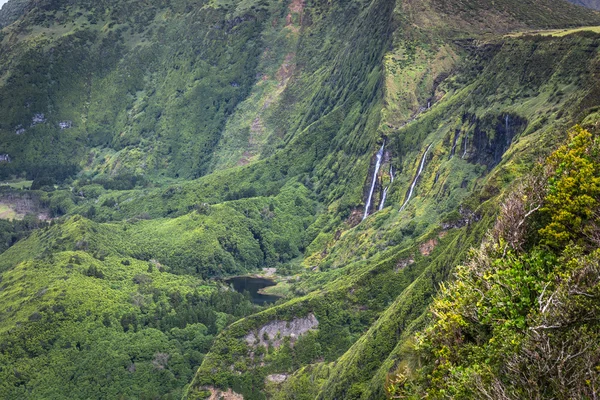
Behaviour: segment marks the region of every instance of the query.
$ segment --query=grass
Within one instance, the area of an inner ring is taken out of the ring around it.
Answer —
[[[490,53],[478,53],[493,46],[476,50],[463,58],[457,69],[439,88],[444,95],[432,108],[404,127],[389,131],[386,148],[391,152],[382,167],[385,183],[390,161],[398,172],[385,209],[354,227],[343,222],[327,229],[323,228],[308,249],[303,264],[306,268],[300,279],[281,286],[281,294],[304,296],[281,302],[275,307],[238,323],[226,330],[199,370],[191,387],[209,384],[231,388],[248,398],[262,398],[251,387],[257,388],[253,377],[297,371],[284,386],[265,389],[275,396],[327,399],[333,398],[382,399],[386,374],[403,356],[402,351],[412,332],[422,326],[424,310],[435,290],[435,283],[447,278],[454,267],[464,259],[470,246],[476,246],[495,218],[495,208],[504,190],[546,152],[550,151],[556,138],[556,126],[573,123],[583,91],[593,84],[593,76],[585,72],[594,59],[588,50],[597,46],[598,40],[588,37],[571,36],[551,38],[526,37],[503,39],[503,46]],[[289,320],[293,316],[300,316],[308,310],[313,311],[321,325],[317,340],[322,350],[317,366],[329,369],[328,378],[320,379],[318,369],[297,368],[294,359],[282,361],[283,354],[269,350],[265,365],[260,367],[244,355],[244,368],[229,373],[233,358],[247,353],[241,346],[244,333],[275,319]],[[509,149],[494,159],[485,156],[488,144],[505,134],[504,118],[510,114],[511,127],[516,137]],[[433,143],[424,171],[408,208],[398,213],[417,168],[425,146]],[[482,219],[461,229],[436,230],[444,216],[452,215],[451,222],[464,217]],[[401,88],[402,77],[391,76],[387,82],[392,89]],[[456,156],[449,157],[455,131],[459,131]],[[431,254],[422,251],[423,243],[437,243]],[[404,74],[401,69],[386,68],[388,73]],[[392,110],[399,119],[403,118],[402,110]],[[343,326],[335,325],[339,319],[347,319]],[[318,272],[310,271],[311,266],[318,266]],[[461,156],[466,143],[466,157]],[[336,337],[327,336],[334,330]]]
[[[15,210],[13,210],[10,206],[6,204],[0,203],[0,219],[6,219],[10,220],[17,219],[21,219],[22,217],[17,214]]]
[[[11,188],[19,190],[29,189],[31,186],[33,182],[32,180],[16,180],[18,181],[14,181],[0,182],[0,187],[5,186],[11,187]]]
[[[582,27],[567,29],[538,30],[517,32],[511,33],[505,36],[510,37],[520,37],[530,35],[536,35],[557,37],[561,37],[581,32],[591,32],[595,33],[600,34],[600,26],[586,26]]]

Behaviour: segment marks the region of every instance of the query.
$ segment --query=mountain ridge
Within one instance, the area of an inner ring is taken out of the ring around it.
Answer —
[[[575,4],[590,8],[597,10],[600,10],[600,2],[596,0],[568,0],[570,1],[574,4]]]

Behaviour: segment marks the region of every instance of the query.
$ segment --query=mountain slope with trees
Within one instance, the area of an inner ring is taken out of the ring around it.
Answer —
[[[462,379],[478,378],[488,394],[511,377],[493,359],[483,366],[476,358],[496,345],[479,349],[485,338],[506,339],[505,331],[494,332],[495,317],[468,332],[475,345],[452,344],[460,355],[473,350],[473,358],[445,360],[436,346],[445,341],[446,321],[428,315],[450,301],[460,306],[472,293],[449,300],[447,287],[475,280],[459,265],[472,263],[471,249],[492,243],[486,235],[500,215],[506,216],[506,200],[541,159],[548,170],[568,153],[562,143],[580,137],[595,144],[594,116],[600,106],[599,35],[592,29],[557,37],[519,33],[600,25],[600,14],[564,1],[357,0],[338,2],[315,0],[182,0],[77,2],[42,0],[34,2],[0,31],[0,151],[1,205],[29,213],[23,222],[11,222],[0,255],[0,397],[105,398],[203,398],[233,391],[246,399],[373,399],[453,393],[471,397]],[[541,208],[522,229],[549,229],[538,235],[560,241],[540,256],[536,233],[521,248],[508,246],[505,254],[487,254],[498,275],[528,263],[562,272],[558,265],[593,265],[593,252],[565,253],[565,224],[580,203],[586,207],[579,228],[592,227],[594,216],[585,196],[573,206],[562,201],[570,187],[557,181],[559,197],[544,196],[544,202],[566,207],[560,215]],[[274,305],[259,306],[224,283],[224,277],[273,273],[276,284],[266,291],[282,297]],[[532,338],[521,333],[538,317],[527,314],[531,301],[511,314],[510,334],[524,343]],[[537,269],[525,277],[536,285],[550,280]],[[505,390],[519,396],[524,388],[517,383]],[[586,128],[569,137],[565,133],[578,123]],[[420,345],[414,350],[414,333],[422,331]],[[530,203],[514,203],[526,214]],[[515,239],[496,234],[500,244]]]

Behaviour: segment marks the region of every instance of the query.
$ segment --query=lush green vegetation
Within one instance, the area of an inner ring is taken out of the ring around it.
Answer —
[[[469,247],[477,247],[495,219],[499,203],[508,184],[531,168],[537,159],[563,139],[557,130],[585,113],[590,100],[586,92],[595,79],[587,65],[589,54],[597,54],[597,37],[582,35],[556,39],[530,37],[474,48],[459,71],[438,89],[447,93],[439,104],[388,139],[391,152],[398,157],[390,162],[395,166],[403,165],[408,173],[400,173],[388,199],[394,205],[401,204],[422,155],[422,143],[434,143],[416,196],[404,213],[387,209],[352,229],[352,218],[343,232],[323,229],[307,250],[306,266],[317,267],[319,272],[306,274],[289,289],[301,297],[230,326],[199,370],[187,397],[192,398],[208,386],[229,387],[249,398],[271,397],[276,398],[336,398],[367,399],[384,397],[386,376],[406,360],[413,333],[426,325],[426,308],[439,283],[449,278],[454,265],[466,260]],[[341,304],[341,310],[355,310],[345,318],[357,332],[339,330],[334,341],[322,335],[319,327],[316,339],[320,349],[338,349],[333,358],[323,354],[308,366],[298,368],[294,349],[284,351],[284,360],[280,349],[266,347],[264,358],[257,362],[254,350],[246,345],[243,336],[273,320],[291,321],[310,312],[329,330],[331,318],[341,318],[332,304]],[[283,373],[289,376],[282,384],[270,382],[268,376]],[[580,65],[571,64],[566,57],[582,60]],[[356,318],[364,320],[364,324],[353,323]],[[217,376],[207,371],[221,371]]]
[[[430,309],[431,321],[426,329],[417,336],[414,354],[408,354],[387,387],[390,398],[473,398],[506,396],[524,398],[592,398],[600,382],[597,367],[600,326],[597,319],[598,268],[597,213],[599,196],[600,162],[597,136],[577,126],[565,144],[508,196],[503,205],[498,222],[479,250],[475,250],[466,266],[458,268],[455,281],[443,286]]]
[[[2,320],[0,355],[2,361],[0,393],[3,398],[85,398],[96,397],[180,398],[182,388],[188,381],[210,347],[215,335],[235,319],[253,312],[254,308],[243,295],[190,277],[176,276],[164,270],[159,263],[112,256],[97,258],[85,251],[54,252],[51,258],[30,260],[2,273],[1,314]]]
[[[0,222],[0,398],[206,398],[212,392],[231,389],[249,399],[378,399],[387,396],[475,396],[470,390],[505,388],[519,398],[527,386],[500,367],[500,354],[515,354],[515,365],[525,364],[537,345],[534,329],[559,317],[570,326],[549,339],[580,345],[574,335],[594,341],[597,327],[574,319],[581,310],[596,311],[593,297],[566,299],[573,281],[594,285],[596,228],[594,222],[600,187],[597,161],[598,60],[600,37],[591,26],[600,26],[600,15],[562,1],[478,1],[298,0],[42,1],[18,12],[19,0],[11,0],[13,14],[0,13],[0,65],[0,181],[0,212],[24,219]],[[265,309],[220,283],[222,277],[270,273],[278,284],[268,290],[284,297]],[[558,398],[587,388],[565,385],[563,389],[536,380],[532,369],[530,390],[547,386]],[[565,307],[551,316],[534,310],[553,293]],[[483,259],[486,272],[460,267],[454,283],[444,284],[461,264],[474,265]],[[370,218],[361,222],[370,185],[375,184]],[[385,143],[381,168],[373,183],[374,153]],[[548,159],[533,178],[523,179],[541,159]],[[546,158],[566,140],[565,132],[579,122],[568,143]],[[460,313],[482,307],[475,322]],[[473,287],[490,292],[479,305]],[[500,214],[493,239],[484,238]],[[433,298],[437,316],[427,312]],[[484,241],[483,251],[468,255]],[[378,211],[387,187],[385,207]]]

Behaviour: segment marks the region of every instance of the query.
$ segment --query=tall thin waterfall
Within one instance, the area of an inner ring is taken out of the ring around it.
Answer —
[[[449,160],[453,158],[454,157],[457,145],[457,142],[460,135],[460,130],[456,130],[454,137],[453,144],[449,158]]]
[[[505,131],[507,135],[509,131],[509,118],[510,118],[508,114],[506,114],[505,119]]]
[[[369,214],[369,210],[371,206],[372,200],[373,195],[377,180],[377,176],[380,168],[382,159],[384,153],[385,141],[382,146],[378,152],[376,156],[376,163],[370,190],[365,207],[365,211],[364,213],[363,220],[367,218]]]
[[[379,211],[383,210],[387,196],[389,190],[394,181],[393,168],[394,167],[390,166],[390,184],[384,190],[379,208]]]
[[[413,194],[414,189],[421,174],[424,168],[426,157],[432,145],[431,143],[427,148],[421,160],[421,161],[417,174],[412,183],[406,200],[400,209],[400,211],[403,211],[409,202]]]

